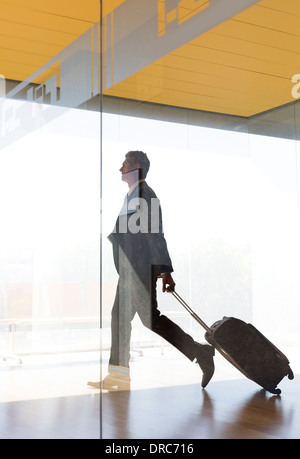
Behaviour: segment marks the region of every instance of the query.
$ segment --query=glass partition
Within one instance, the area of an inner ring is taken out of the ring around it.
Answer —
[[[35,2],[14,2],[13,8],[8,2],[3,8],[1,43],[13,34],[9,44],[11,51],[9,61],[1,53],[0,144],[0,209],[2,222],[0,232],[0,281],[1,285],[0,332],[2,390],[0,401],[5,422],[1,425],[1,438],[81,438],[100,438],[99,396],[87,386],[88,380],[99,379],[100,361],[100,150],[101,119],[100,108],[100,3],[92,1],[85,5],[85,10],[71,2],[39,4]],[[89,408],[95,413],[91,427],[86,429],[83,414]],[[69,396],[74,403],[71,418],[62,407]],[[39,400],[54,408],[46,409],[41,417],[35,409]],[[17,418],[12,422],[9,414],[14,402],[18,403]],[[96,99],[96,110],[87,110],[84,105],[92,98]],[[32,418],[24,421],[23,409],[26,405],[25,411],[32,413]],[[14,21],[14,32],[7,30],[7,24]],[[54,418],[46,420],[45,411],[52,413]]]
[[[299,159],[297,102],[252,116],[233,116],[195,107],[198,95],[197,78],[203,77],[200,66],[186,70],[182,45],[193,39],[196,15],[204,11],[208,26],[213,2],[121,2],[103,18],[103,123],[102,146],[103,176],[103,202],[102,351],[102,366],[103,378],[111,375],[111,348],[113,329],[111,321],[121,279],[115,267],[110,235],[119,215],[124,215],[124,200],[129,186],[123,175],[123,163],[128,152],[141,151],[146,153],[151,165],[145,180],[159,198],[162,212],[164,235],[172,262],[176,290],[209,326],[224,316],[234,316],[252,323],[290,355],[295,371],[300,364],[296,356],[299,291]],[[128,399],[128,391],[145,390],[145,397],[153,395],[155,388],[200,384],[201,372],[161,334],[149,329],[139,311],[141,306],[134,301],[134,293],[138,288],[133,279],[135,270],[130,262],[126,272],[133,272],[124,289],[125,304],[133,303],[137,311],[131,323],[130,362],[125,371],[132,379],[126,381],[126,390],[114,400],[122,401],[124,410],[120,414],[109,391],[103,390],[103,438],[122,438],[133,434],[127,431],[127,423],[133,422],[131,428],[143,436],[132,411],[135,398]],[[204,342],[204,331],[170,294],[162,292],[162,280],[157,278],[158,309],[197,341]],[[238,377],[216,357],[215,380]],[[195,22],[187,22],[184,27],[180,8],[189,4]],[[217,88],[219,75],[213,74],[207,83]],[[214,93],[220,104],[227,97],[219,91]],[[186,50],[185,59],[193,59],[192,49]],[[205,99],[202,106],[211,107],[214,101]],[[138,256],[145,261],[141,248]],[[209,61],[198,58],[203,65]],[[199,27],[204,26],[198,15]],[[128,238],[126,247],[132,249]]]
[[[98,348],[99,339],[99,204],[99,114],[93,116],[87,111],[62,109],[56,119],[44,126],[29,133],[2,149],[1,154],[1,207],[4,224],[1,228],[2,300],[2,321],[8,321],[15,328],[14,351],[17,355],[30,353],[61,352]],[[36,112],[36,116],[42,115],[43,106],[37,107],[33,103],[7,101],[4,108],[21,106]],[[88,130],[81,126],[89,125]]]

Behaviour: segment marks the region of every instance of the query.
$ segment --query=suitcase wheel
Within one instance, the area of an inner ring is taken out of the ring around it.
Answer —
[[[275,389],[274,392],[274,394],[279,395],[281,394],[281,390],[279,389]]]
[[[271,393],[276,395],[280,395],[281,393],[281,389],[277,388],[278,389],[274,388],[266,387],[265,385],[264,389]]]

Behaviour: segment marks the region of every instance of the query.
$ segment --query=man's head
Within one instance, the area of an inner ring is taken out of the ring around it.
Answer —
[[[122,179],[131,185],[138,180],[145,179],[149,170],[150,166],[150,162],[147,156],[144,152],[140,151],[129,151],[126,155],[124,161],[120,170],[122,174]]]
[[[140,151],[130,151],[126,154],[126,158],[131,166],[135,169],[140,169],[141,173],[141,179],[145,179],[149,170],[150,166],[150,162],[147,156],[144,152]]]

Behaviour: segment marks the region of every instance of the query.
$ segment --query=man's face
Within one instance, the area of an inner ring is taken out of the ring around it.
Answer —
[[[122,175],[122,180],[128,183],[128,184],[136,182],[138,180],[138,176],[139,172],[138,173],[139,165],[137,164],[132,164],[132,163],[126,156],[125,159],[120,169],[120,171]]]

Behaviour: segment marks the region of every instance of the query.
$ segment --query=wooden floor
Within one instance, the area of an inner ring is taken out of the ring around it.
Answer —
[[[156,355],[146,355],[132,364],[132,390],[114,393],[103,392],[102,397],[103,416],[102,437],[108,439],[281,439],[300,439],[300,390],[299,349],[286,349],[293,369],[299,372],[291,382],[287,377],[278,385],[282,391],[281,396],[275,396],[263,390],[253,382],[248,380],[219,355],[215,357],[216,368],[215,375],[204,391],[200,386],[201,374],[198,366],[171,352],[163,357]],[[142,388],[142,381],[148,381],[147,387]]]
[[[300,379],[297,383],[298,390],[289,391],[280,398],[270,396],[258,390],[246,381],[229,381],[212,383],[210,387],[203,391],[197,385],[181,386],[159,389],[105,395],[103,402],[103,411],[105,415],[103,422],[103,438],[171,439],[300,439],[300,425],[299,402],[297,407],[295,401],[299,395]]]
[[[279,384],[282,393],[279,397],[265,392],[258,386],[241,375],[220,356],[215,356],[216,370],[214,377],[205,390],[200,387],[201,374],[198,366],[181,357],[176,350],[165,349],[163,356],[159,349],[145,349],[143,357],[136,357],[131,364],[131,389],[123,392],[101,392],[87,386],[87,381],[99,379],[99,354],[48,357],[43,360],[24,357],[22,365],[11,362],[0,362],[0,439],[121,439],[300,439],[300,378],[299,349],[289,347],[282,350],[287,353],[296,377],[291,381],[286,378]],[[104,376],[108,356],[103,352],[103,372]]]

